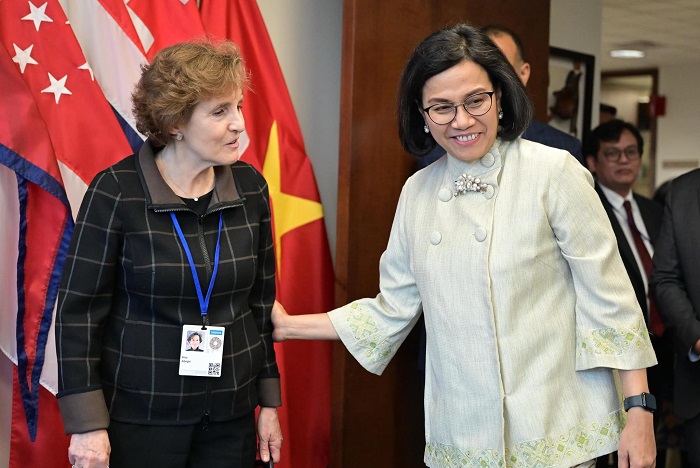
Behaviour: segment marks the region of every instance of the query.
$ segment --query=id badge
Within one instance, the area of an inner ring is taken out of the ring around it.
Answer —
[[[220,377],[223,352],[224,328],[220,327],[209,326],[203,330],[201,325],[184,325],[182,335],[179,375],[187,376]]]

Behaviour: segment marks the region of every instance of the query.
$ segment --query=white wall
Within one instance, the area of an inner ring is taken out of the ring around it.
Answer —
[[[700,72],[700,63],[695,63],[669,67],[663,67],[659,69],[659,93],[666,96],[666,115],[658,118],[657,122],[658,128],[657,148],[656,185],[692,169],[688,167],[675,169],[664,167],[664,162],[679,161],[694,161],[697,166],[700,155],[700,134],[698,127],[700,108],[700,94],[694,84],[695,78]]]
[[[292,99],[302,132],[307,152],[312,163],[324,210],[325,222],[332,255],[335,260],[339,139],[342,32],[342,0],[258,0],[258,4],[269,32]]]

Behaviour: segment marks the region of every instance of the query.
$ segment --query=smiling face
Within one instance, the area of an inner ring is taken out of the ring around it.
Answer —
[[[626,129],[621,132],[618,141],[600,142],[598,152],[596,157],[588,156],[587,159],[589,169],[596,174],[597,180],[603,185],[624,197],[628,193],[638,176],[641,166],[641,157],[631,159],[625,154],[624,150],[631,151],[629,150],[638,149],[638,142],[633,133]],[[616,149],[622,151],[620,156],[617,161],[608,161],[605,157],[605,153],[610,151],[615,152]]]
[[[226,96],[201,101],[195,106],[191,117],[187,123],[176,126],[173,130],[173,134],[180,132],[185,136],[182,140],[175,143],[197,162],[201,162],[205,166],[231,165],[239,159],[239,136],[245,129],[245,125],[242,111],[243,93],[238,89]]]
[[[457,113],[453,121],[445,125],[436,124],[423,112],[424,119],[435,141],[451,155],[460,160],[467,162],[476,161],[486,154],[496,140],[498,129],[498,110],[500,106],[500,91],[496,89],[491,107],[484,115],[475,117],[468,113],[461,104],[466,98],[476,93],[494,91],[494,87],[490,80],[486,71],[479,65],[471,61],[466,60],[428,79],[423,87],[421,108],[426,108],[435,104],[446,103],[457,105]]]
[[[191,349],[198,349],[198,348],[200,344],[200,338],[198,334],[192,334],[189,339],[189,344]]]

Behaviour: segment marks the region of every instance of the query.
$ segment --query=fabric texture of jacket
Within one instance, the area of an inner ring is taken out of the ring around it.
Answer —
[[[275,298],[275,265],[267,184],[261,174],[250,165],[239,161],[230,166],[215,167],[215,187],[205,215],[198,216],[167,186],[156,166],[152,147],[147,140],[140,151],[98,174],[89,186],[79,212],[59,291],[56,330],[59,378],[58,400],[67,433],[79,433],[108,427],[110,418],[121,422],[158,425],[198,423],[205,415],[213,421],[229,420],[252,412],[256,406],[280,406],[279,376],[272,340],[271,308]],[[169,213],[174,212],[190,248],[204,295],[212,275],[221,215],[220,258],[207,316],[209,325],[226,328],[220,378],[180,376],[178,372],[183,325],[203,323],[190,265]]]

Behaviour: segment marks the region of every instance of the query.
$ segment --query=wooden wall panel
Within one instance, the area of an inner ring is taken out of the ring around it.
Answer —
[[[518,33],[529,51],[527,57],[533,68],[530,87],[539,115],[545,115],[547,84],[546,71],[549,29],[549,0],[483,2],[475,0],[381,0],[345,0],[344,13],[339,164],[338,223],[336,261],[336,303],[341,305],[361,297],[372,297],[378,293],[378,262],[386,244],[400,190],[407,177],[414,171],[415,161],[403,152],[398,139],[395,112],[396,91],[400,73],[413,48],[432,31],[459,21],[467,21],[480,26],[492,23],[504,24]],[[341,344],[336,344],[334,360],[333,428],[330,466],[351,468],[366,467],[421,467],[424,447],[423,410],[423,374],[418,368],[419,334],[414,330],[380,378],[363,370]]]

